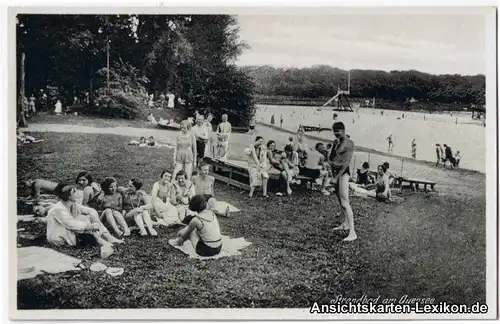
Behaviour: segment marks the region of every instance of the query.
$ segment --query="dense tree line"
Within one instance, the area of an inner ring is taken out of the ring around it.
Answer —
[[[375,98],[379,100],[398,102],[404,102],[413,98],[419,101],[471,104],[483,105],[485,101],[485,75],[470,76],[452,75],[434,75],[413,70],[407,71],[393,71],[389,72],[373,70],[351,70],[351,81],[350,85],[351,97],[358,98]],[[299,98],[309,98],[332,97],[336,92],[339,85],[342,90],[347,90],[348,80],[348,71],[323,65],[306,68],[277,68],[269,66],[249,67],[240,68],[255,81],[257,94],[269,96],[287,96]]]
[[[247,124],[254,112],[253,99],[254,85],[250,78],[234,66],[234,61],[247,46],[238,39],[238,30],[235,18],[227,15],[30,15],[17,16],[17,54],[26,53],[26,97],[50,85],[58,88],[62,100],[71,101],[74,96],[89,92],[92,102],[89,109],[97,109],[99,113],[127,117],[136,117],[145,113],[148,93],[163,94],[170,92],[186,100],[186,113],[191,114],[192,110],[199,109],[219,114],[228,113],[230,120],[237,124]],[[109,49],[110,63],[110,85],[108,90],[107,77],[107,53]]]

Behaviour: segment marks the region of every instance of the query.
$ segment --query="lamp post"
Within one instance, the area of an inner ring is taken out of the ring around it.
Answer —
[[[109,48],[110,50],[109,42],[109,38],[107,35],[106,39],[106,43],[107,57],[107,87],[108,95],[110,90],[109,79],[110,75],[109,68],[110,70],[109,63],[110,58],[109,53]]]

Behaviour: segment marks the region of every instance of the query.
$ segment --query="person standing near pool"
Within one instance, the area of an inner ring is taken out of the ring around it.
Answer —
[[[334,176],[333,181],[335,184],[335,191],[344,215],[344,222],[333,230],[349,230],[349,234],[343,241],[352,241],[357,239],[357,235],[354,228],[354,222],[353,213],[349,199],[349,182],[350,174],[349,165],[354,154],[354,144],[352,140],[345,135],[345,125],[341,122],[335,122],[332,127],[333,133],[337,139],[331,153],[330,159]]]
[[[440,165],[439,164],[443,161],[441,160],[442,154],[442,149],[440,144],[436,143],[436,154],[437,158],[436,167]]]
[[[229,147],[229,139],[231,134],[232,128],[231,124],[228,121],[228,115],[224,113],[221,117],[222,121],[219,125],[217,129],[217,158],[227,162]]]
[[[388,145],[388,153],[391,154],[393,153],[394,143],[393,144],[392,134],[391,134],[387,137]]]
[[[180,133],[176,140],[176,145],[174,151],[175,167],[172,175],[172,179],[176,178],[177,173],[184,169],[185,173],[190,177],[192,173],[193,168],[196,167],[196,159],[197,153],[196,140],[194,136],[191,131],[191,124],[186,119],[180,123]]]
[[[205,148],[204,156],[211,156],[213,151],[213,128],[212,126],[213,114],[209,113],[207,116],[207,118],[204,123],[205,126],[207,131],[208,139]]]
[[[197,152],[198,164],[202,161],[205,155],[205,147],[207,143],[208,139],[208,134],[206,126],[204,124],[204,116],[202,115],[198,115],[196,120],[196,124],[192,129],[194,135],[196,139],[196,148]]]

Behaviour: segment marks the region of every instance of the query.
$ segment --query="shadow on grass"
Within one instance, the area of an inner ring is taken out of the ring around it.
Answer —
[[[352,201],[359,240],[349,243],[341,242],[346,233],[333,233],[332,228],[341,222],[340,206],[334,197],[325,197],[316,192],[296,192],[293,197],[249,198],[238,189],[216,182],[217,197],[234,205],[243,211],[220,220],[223,234],[233,237],[244,237],[254,244],[243,250],[241,256],[208,261],[191,260],[168,245],[168,239],[175,236],[176,229],[159,228],[158,238],[140,238],[135,234],[106,261],[106,265],[125,267],[125,273],[117,278],[84,270],[78,272],[39,276],[18,282],[18,308],[23,309],[119,308],[310,307],[314,301],[326,302],[338,295],[357,297],[368,295],[427,297],[457,302],[484,300],[485,288],[484,200],[472,201],[416,194],[407,197],[407,201],[400,205],[380,204],[375,201],[354,197]],[[80,170],[90,170],[97,181],[101,181],[107,176],[115,176],[121,185],[133,177],[142,179],[148,192],[164,168],[171,168],[172,152],[166,149],[142,149],[126,145],[130,138],[112,135],[41,133],[44,142],[20,147],[18,153],[18,182],[31,178],[47,178],[71,183]],[[57,250],[86,261],[98,260],[98,247],[77,248],[57,248]],[[23,223],[18,225],[33,233],[42,233],[46,230],[42,224]],[[17,243],[22,246],[34,244],[19,238]],[[22,196],[27,193],[20,187],[17,194]]]

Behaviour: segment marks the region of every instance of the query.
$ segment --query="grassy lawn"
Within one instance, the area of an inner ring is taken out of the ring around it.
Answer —
[[[40,276],[18,282],[18,305],[19,309],[86,308],[288,307],[309,307],[313,301],[328,301],[337,295],[359,297],[363,294],[385,298],[414,297],[429,297],[452,302],[469,303],[485,300],[485,197],[470,199],[448,196],[405,193],[406,202],[399,204],[380,204],[373,200],[353,197],[352,201],[359,240],[349,243],[341,242],[345,234],[332,232],[332,228],[341,222],[340,205],[334,197],[325,197],[316,192],[296,192],[293,197],[249,198],[238,189],[217,182],[216,189],[218,199],[227,201],[242,210],[229,218],[219,219],[223,233],[232,237],[244,237],[254,244],[242,250],[242,256],[208,261],[192,260],[167,244],[168,239],[174,236],[177,230],[160,227],[158,238],[141,238],[137,235],[130,237],[104,264],[126,268],[123,276],[113,277],[85,270],[74,273]],[[170,168],[171,152],[165,149],[141,149],[126,145],[130,138],[115,135],[41,133],[33,135],[46,141],[18,148],[17,165],[18,181],[33,178],[44,178],[72,182],[79,171],[88,169],[99,182],[107,176],[115,176],[121,185],[133,177],[142,179],[147,192],[159,178],[162,168]],[[56,250],[90,262],[98,259],[98,247],[56,248]],[[44,233],[43,224],[21,223],[17,227],[23,227],[33,233]],[[32,242],[18,238],[18,245],[47,245],[43,242]],[[18,189],[18,195],[27,195],[22,189]]]
[[[152,126],[146,120],[136,119],[128,119],[106,118],[99,116],[86,115],[80,112],[76,115],[71,113],[60,115],[56,115],[50,112],[40,112],[35,115],[31,116],[27,123],[50,123],[79,125],[83,126],[106,127],[124,127],[151,128]],[[158,121],[161,117],[168,120],[173,119],[177,122],[184,120],[183,112],[179,110],[172,110],[153,108],[148,111],[152,112]]]

